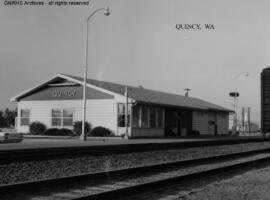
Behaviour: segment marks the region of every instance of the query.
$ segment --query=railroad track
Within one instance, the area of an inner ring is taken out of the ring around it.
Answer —
[[[91,174],[86,174],[78,176],[68,177],[57,179],[39,181],[0,186],[0,198],[9,200],[16,199],[24,200],[22,199],[50,199],[57,200],[70,199],[74,200],[93,199],[112,199],[150,190],[154,188],[163,187],[192,179],[215,174],[225,171],[247,166],[256,162],[262,162],[270,159],[270,149],[265,149],[261,150],[255,150],[246,152],[230,154],[212,157],[168,163],[120,170]]]

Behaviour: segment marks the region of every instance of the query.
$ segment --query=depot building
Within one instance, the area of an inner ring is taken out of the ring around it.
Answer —
[[[99,126],[105,127],[109,129],[118,137],[126,132],[125,123],[125,108],[128,104],[128,135],[132,138],[155,137],[177,137],[194,135],[195,132],[201,135],[223,135],[228,134],[229,120],[229,114],[231,110],[197,98],[190,97],[150,90],[142,87],[136,87],[102,81],[87,79],[86,92],[86,120],[91,124],[92,128]],[[10,99],[18,103],[18,114],[16,122],[16,127],[19,132],[27,133],[31,122],[38,121],[44,123],[47,128],[73,128],[73,122],[82,120],[83,112],[83,104],[82,100],[83,94],[83,78],[69,75],[59,74]]]

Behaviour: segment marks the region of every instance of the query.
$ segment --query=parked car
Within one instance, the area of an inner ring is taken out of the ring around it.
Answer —
[[[12,132],[5,132],[0,131],[0,142],[4,143],[13,142],[21,142],[23,139],[23,135],[22,133]]]

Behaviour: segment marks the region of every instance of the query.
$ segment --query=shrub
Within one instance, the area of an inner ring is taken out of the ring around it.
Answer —
[[[75,121],[73,124],[73,132],[77,135],[81,135],[82,133],[82,121]],[[91,126],[90,123],[86,122],[85,123],[85,131],[86,135],[88,132],[89,134],[91,130]]]
[[[91,136],[103,137],[114,136],[114,135],[110,129],[100,126],[99,127],[95,127],[91,132]]]
[[[73,134],[73,133],[70,129],[62,128],[58,130],[57,129],[56,135],[59,136],[72,136]]]
[[[8,125],[1,114],[0,112],[0,127],[4,128],[7,127],[8,127]]]
[[[42,135],[44,134],[46,130],[46,126],[42,123],[37,121],[33,122],[29,125],[29,130],[31,134],[36,135]]]
[[[58,128],[49,128],[51,129],[47,129],[45,133],[45,135],[54,136],[56,136],[56,134],[58,130]]]
[[[193,130],[190,132],[190,136],[200,136],[200,132],[197,130]]]

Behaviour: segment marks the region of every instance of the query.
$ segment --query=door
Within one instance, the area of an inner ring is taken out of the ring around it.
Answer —
[[[180,136],[179,129],[180,131],[180,127],[181,121],[180,123],[181,118],[179,118],[178,113],[178,111],[174,109],[166,109],[165,112],[165,135],[168,137],[175,137]]]

